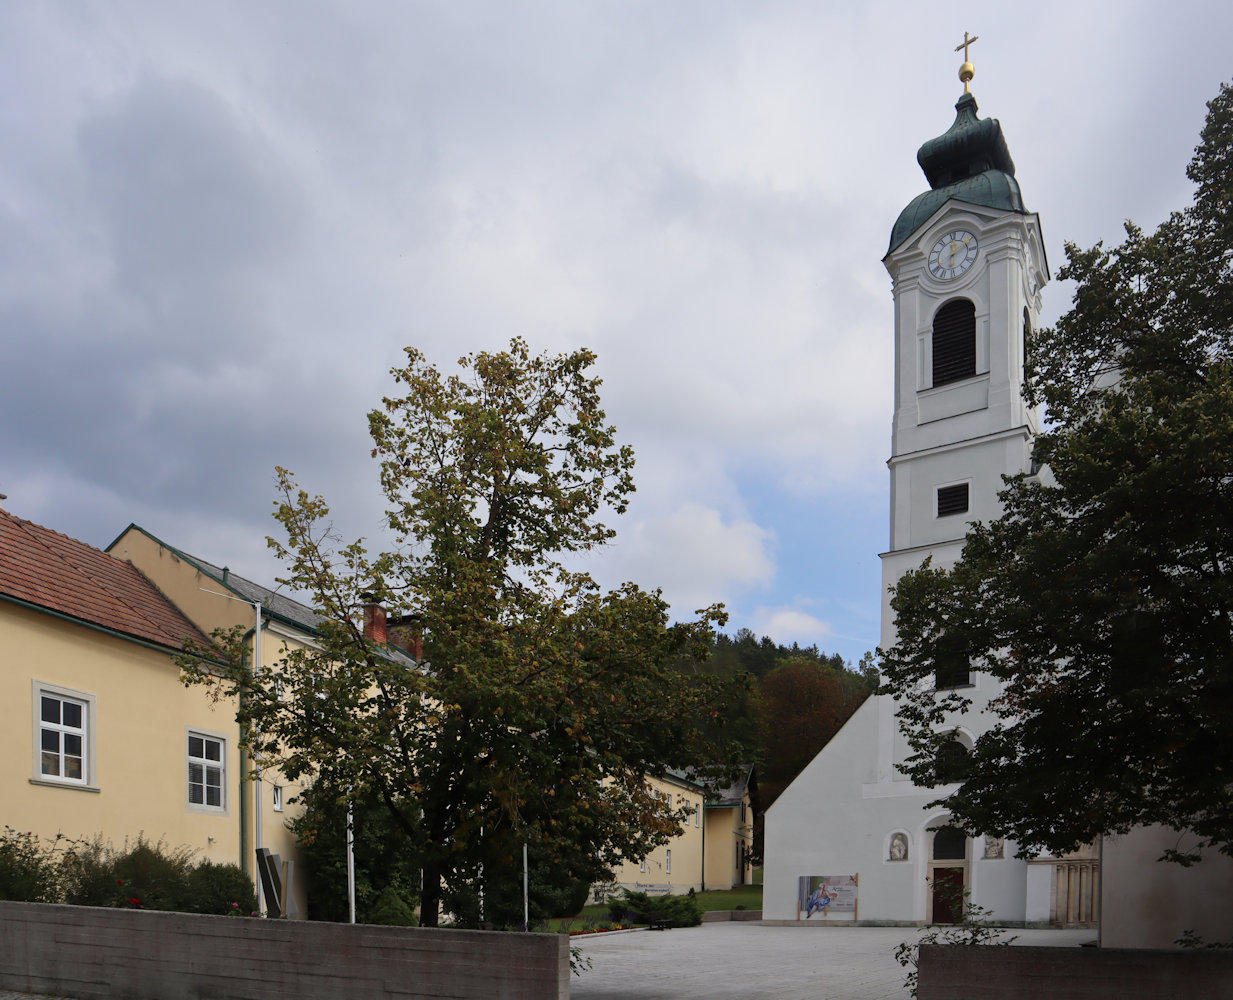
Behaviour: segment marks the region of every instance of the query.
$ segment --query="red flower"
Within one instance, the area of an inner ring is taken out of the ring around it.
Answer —
[[[127,900],[129,904],[135,907],[140,908],[142,904],[140,899],[136,897],[132,897]]]
[[[122,879],[116,879],[116,884],[122,886],[124,883]]]

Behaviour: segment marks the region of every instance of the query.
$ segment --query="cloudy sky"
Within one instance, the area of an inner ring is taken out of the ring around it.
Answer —
[[[43,2],[0,5],[0,487],[7,510],[101,547],[134,521],[170,543],[268,583],[277,571],[266,551],[276,463],[330,500],[343,533],[379,539],[379,502],[364,422],[409,343],[442,364],[522,335],[537,350],[595,349],[609,416],[636,451],[638,492],[613,547],[586,564],[601,582],[661,586],[679,614],[722,600],[738,626],[857,658],[878,641],[879,552],[886,548],[893,300],[881,260],[897,212],[926,185],[914,161],[919,144],[949,127],[958,94],[956,44],[971,30],[980,114],[1002,120],[1028,208],[1040,213],[1053,269],[1063,263],[1063,243],[1117,239],[1123,218],[1151,226],[1190,198],[1185,172],[1209,99],[1232,74],[1233,4],[1049,1],[992,6],[875,2],[512,2]],[[1065,310],[1068,291],[1056,281],[1046,292],[1046,322]]]

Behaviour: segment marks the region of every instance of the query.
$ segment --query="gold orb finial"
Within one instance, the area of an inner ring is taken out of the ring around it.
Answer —
[[[959,71],[959,79],[964,85],[964,94],[970,93],[970,81],[974,78],[975,72],[973,63],[969,60],[969,46],[978,40],[978,36],[971,36],[965,31],[964,42],[955,48],[956,52],[962,50],[964,54],[964,61]]]

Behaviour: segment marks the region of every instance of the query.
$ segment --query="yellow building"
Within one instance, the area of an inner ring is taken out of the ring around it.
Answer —
[[[244,783],[234,705],[214,702],[204,688],[185,688],[173,659],[186,637],[204,645],[204,632],[134,567],[95,548],[0,510],[0,734],[5,749],[0,766],[0,823],[42,835],[90,839],[100,834],[117,846],[138,836],[193,848],[201,858],[253,866],[250,794]],[[286,857],[290,835],[277,837],[276,848]]]
[[[649,787],[671,809],[682,813],[680,830],[672,840],[656,849],[640,862],[627,862],[615,872],[615,887],[653,893],[685,893],[691,889],[727,889],[751,882],[754,814],[753,797],[756,793],[754,770],[748,767],[738,780],[723,788],[696,781],[675,772],[648,780]]]
[[[704,794],[703,786],[683,776],[670,772],[662,778],[649,778],[647,784],[655,795],[666,803],[668,809],[682,813],[679,833],[670,841],[656,848],[641,862],[628,861],[615,871],[615,887],[650,893],[687,893],[691,888],[699,891],[703,888],[704,840],[703,810]]]
[[[752,862],[754,831],[754,799],[757,789],[754,769],[748,768],[742,777],[726,788],[709,788],[707,796],[704,827],[706,856],[705,861],[705,885],[707,889],[726,889],[752,883]]]
[[[293,790],[284,788],[276,772],[267,771],[259,785],[244,778],[251,769],[240,749],[234,702],[216,701],[206,687],[184,687],[174,658],[186,638],[204,646],[215,625],[256,624],[256,611],[241,580],[218,578],[132,526],[105,552],[0,510],[0,736],[5,748],[0,765],[0,824],[48,837],[103,838],[118,847],[139,836],[193,849],[201,859],[239,864],[255,877],[255,849],[260,843],[285,859],[295,858],[295,840],[285,826]],[[309,610],[282,597],[270,602],[283,610],[266,612],[262,660],[272,663],[285,642],[302,640],[307,631],[291,624],[293,614],[302,618]],[[292,879],[298,913],[305,913],[305,885]]]

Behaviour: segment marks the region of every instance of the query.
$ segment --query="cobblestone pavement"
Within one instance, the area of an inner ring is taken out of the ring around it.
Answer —
[[[907,995],[902,986],[905,971],[892,956],[897,945],[920,934],[914,928],[774,926],[753,922],[713,922],[697,927],[658,931],[642,931],[576,938],[574,942],[592,962],[592,969],[572,979],[571,1000],[903,1000]],[[1072,947],[1093,939],[1094,931],[1018,930],[1015,944]],[[52,998],[0,990],[0,1000],[48,1000]]]
[[[593,967],[572,980],[571,1000],[902,1000],[909,995],[902,987],[905,971],[893,958],[896,945],[921,935],[917,929],[900,927],[864,927],[774,926],[751,922],[715,922],[698,927],[574,939]],[[1018,930],[1015,944],[1073,946],[1094,938],[1095,931]]]

